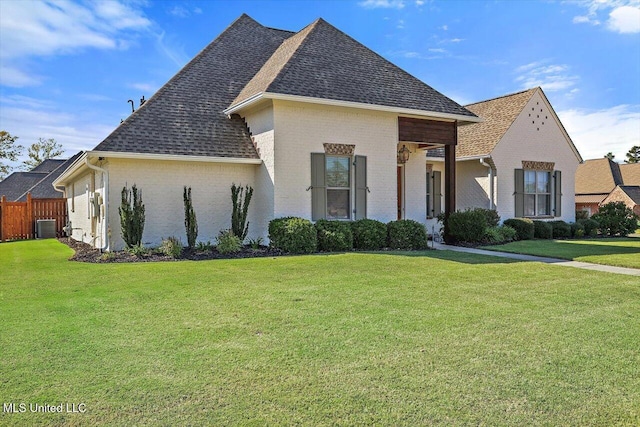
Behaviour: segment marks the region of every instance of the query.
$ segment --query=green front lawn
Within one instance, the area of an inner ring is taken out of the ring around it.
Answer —
[[[54,240],[0,244],[0,392],[3,402],[48,404],[85,403],[86,414],[0,413],[0,424],[13,425],[475,425],[640,425],[640,281],[634,277],[443,251],[367,254],[361,253],[215,261],[120,264],[85,264],[65,261],[72,251]]]
[[[636,237],[610,238],[563,240],[528,240],[513,242],[502,245],[483,247],[483,249],[556,258],[632,268],[640,268],[640,238]]]

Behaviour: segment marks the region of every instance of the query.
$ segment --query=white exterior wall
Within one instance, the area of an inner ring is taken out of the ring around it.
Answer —
[[[367,155],[367,184],[371,192],[367,194],[367,217],[384,222],[395,220],[397,216],[396,164],[397,160],[397,116],[391,113],[282,101],[274,101],[275,156],[274,195],[274,217],[295,216],[311,219],[311,191],[307,191],[311,181],[311,152],[324,153],[323,143],[355,144],[355,155]]]
[[[258,165],[194,162],[122,159],[109,159],[105,167],[109,172],[109,222],[111,229],[111,250],[119,250],[125,247],[121,235],[118,209],[121,199],[121,190],[126,185],[129,189],[134,183],[142,192],[142,196],[145,207],[145,226],[143,236],[143,245],[151,247],[158,246],[163,238],[175,236],[181,239],[183,244],[187,243],[184,219],[183,186],[192,187],[192,198],[198,224],[198,241],[210,241],[214,243],[219,231],[231,228],[231,215],[232,209],[230,188],[232,183],[256,187],[255,177]],[[261,214],[263,207],[253,198],[249,208],[249,239],[266,235],[267,224]]]
[[[408,162],[404,166],[405,181],[404,192],[404,219],[409,219],[425,223],[427,214],[426,209],[426,173],[425,150],[418,150],[417,145],[413,144],[401,144],[399,146],[406,145],[411,152]]]
[[[253,196],[262,221],[266,223],[265,230],[267,229],[269,221],[274,218],[274,198],[275,168],[274,137],[273,108],[271,105],[256,111],[248,112],[244,118],[250,130],[255,147],[264,164],[257,166],[255,181],[254,194]],[[266,239],[268,233],[265,231],[262,237]]]
[[[556,121],[555,116],[542,96],[537,92],[532,97],[522,112],[502,138],[491,154],[496,167],[498,176],[497,197],[497,208],[502,220],[515,217],[515,203],[513,194],[515,189],[514,176],[514,169],[521,169],[523,160],[550,162],[555,162],[554,170],[562,171],[562,215],[559,219],[569,222],[575,221],[575,193],[574,186],[575,174],[579,161],[562,131],[560,123]]]
[[[82,175],[75,180],[73,184],[73,190],[70,185],[67,189],[68,218],[72,228],[72,233],[70,237],[76,240],[91,244],[97,247],[103,247],[105,233],[103,211],[96,217],[92,216],[93,211],[90,205],[90,198],[96,192],[104,195],[104,181],[102,174],[91,171]]]
[[[489,168],[481,164],[479,160],[469,160],[467,161],[460,161],[456,162],[456,210],[463,210],[478,207],[490,209],[490,202],[489,195],[490,191]]]

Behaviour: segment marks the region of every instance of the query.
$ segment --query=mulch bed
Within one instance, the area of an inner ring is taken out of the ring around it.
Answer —
[[[253,249],[249,247],[243,247],[240,252],[229,254],[221,254],[214,249],[210,251],[203,251],[189,250],[185,248],[180,258],[175,258],[150,250],[149,253],[139,256],[133,255],[126,251],[117,251],[106,254],[86,243],[81,242],[68,238],[60,238],[59,241],[68,246],[75,251],[74,255],[69,259],[73,261],[97,263],[149,262],[168,261],[191,260],[197,261],[202,260],[225,259],[233,259],[263,257],[271,257],[284,255],[283,251],[263,246],[258,249]]]

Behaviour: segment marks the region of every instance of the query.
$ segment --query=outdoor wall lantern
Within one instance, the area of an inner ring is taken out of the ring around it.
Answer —
[[[409,149],[403,143],[403,147],[398,151],[398,163],[404,164],[409,160],[410,154],[411,153]]]

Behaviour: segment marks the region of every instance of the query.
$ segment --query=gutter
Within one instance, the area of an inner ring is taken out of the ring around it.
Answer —
[[[89,160],[88,154],[85,158],[85,165],[89,168],[102,173],[104,177],[104,197],[103,197],[105,209],[104,228],[104,241],[103,246],[99,249],[102,251],[108,250],[109,246],[109,215],[109,175],[107,170],[91,164]]]
[[[485,157],[479,159],[480,164],[488,168],[489,170],[489,176],[488,174],[489,180],[489,209],[493,210],[494,208],[495,210],[494,195],[494,180],[493,167],[489,164],[485,162],[486,159],[490,159],[490,157]]]

